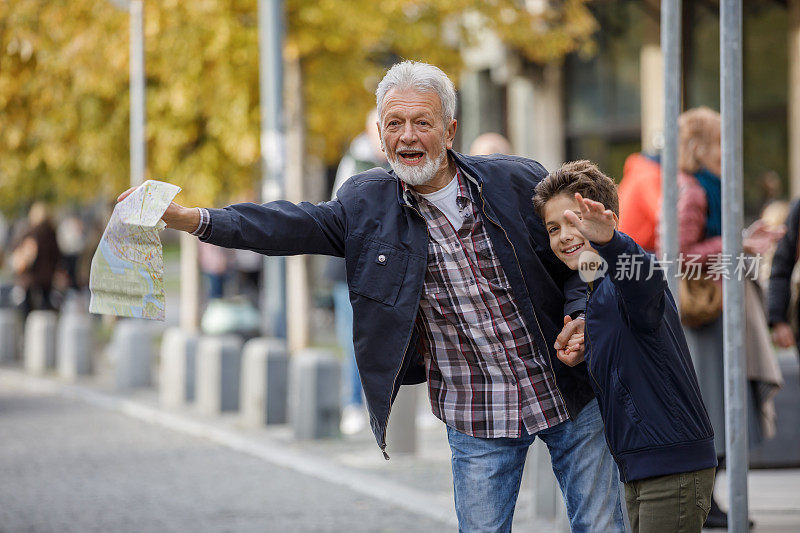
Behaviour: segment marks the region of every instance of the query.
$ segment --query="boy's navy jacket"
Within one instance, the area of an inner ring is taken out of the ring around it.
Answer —
[[[210,210],[212,232],[205,240],[216,245],[253,250],[268,255],[321,254],[344,257],[353,312],[355,356],[368,407],[371,426],[380,447],[385,449],[385,433],[391,407],[401,385],[425,381],[425,368],[417,347],[419,338],[415,325],[427,265],[428,237],[426,222],[394,173],[376,168],[350,178],[339,190],[335,199],[318,204],[278,201],[260,205],[248,203]],[[557,359],[553,346],[563,326],[564,281],[574,274],[554,256],[541,219],[535,214],[531,200],[536,184],[548,174],[540,164],[527,158],[500,155],[473,157],[447,151],[466,176],[474,201],[486,221],[485,228],[509,282],[516,302],[541,354],[547,354],[568,412],[574,417],[594,396],[584,364],[571,368]]]
[[[594,281],[586,301],[585,357],[604,421],[608,445],[619,467],[621,478],[624,482],[651,477],[694,471],[716,466],[713,429],[703,402],[676,306],[662,271],[654,267],[654,259],[625,234],[615,231],[613,238],[605,245],[591,244],[609,265],[604,277]],[[639,274],[630,265],[638,263],[638,258],[642,259]]]

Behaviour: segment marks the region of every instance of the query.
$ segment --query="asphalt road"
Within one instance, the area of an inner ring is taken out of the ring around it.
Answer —
[[[351,490],[289,470],[215,444],[56,395],[29,392],[12,387],[0,391],[0,532],[182,532],[417,532],[443,531],[452,528]]]

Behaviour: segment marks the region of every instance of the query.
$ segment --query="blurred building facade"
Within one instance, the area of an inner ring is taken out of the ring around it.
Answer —
[[[463,54],[468,70],[460,80],[459,145],[462,149],[483,132],[496,131],[509,137],[517,154],[535,158],[551,169],[565,160],[589,158],[619,179],[626,155],[638,151],[657,152],[661,145],[663,114],[663,76],[660,46],[660,1],[602,1],[590,4],[599,24],[596,53],[589,58],[571,54],[561,64],[538,65],[528,62],[487,33],[478,49],[466,49]],[[752,0],[744,3],[744,150],[745,202],[750,214],[762,204],[761,176],[775,171],[787,186],[783,194],[800,195],[800,12],[800,0]],[[717,0],[682,1],[683,110],[703,104],[719,110],[719,4]]]

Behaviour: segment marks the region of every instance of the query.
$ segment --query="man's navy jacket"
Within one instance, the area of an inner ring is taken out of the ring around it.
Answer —
[[[417,349],[419,337],[414,328],[427,266],[428,235],[425,221],[393,172],[373,168],[346,181],[334,200],[318,204],[277,201],[262,205],[247,203],[209,210],[212,228],[206,241],[220,246],[249,249],[268,255],[322,254],[345,257],[349,290],[353,309],[355,355],[369,411],[371,426],[381,449],[385,450],[385,432],[392,403],[401,385],[425,382],[424,363]],[[563,281],[572,274],[553,254],[542,222],[535,213],[531,201],[536,184],[547,175],[545,169],[536,161],[510,156],[469,157],[452,151],[448,153],[467,176],[477,206],[486,220],[486,230],[512,288],[513,295],[540,352],[547,354],[568,411],[573,418],[594,396],[584,363],[571,368],[558,361],[553,346],[563,324]]]

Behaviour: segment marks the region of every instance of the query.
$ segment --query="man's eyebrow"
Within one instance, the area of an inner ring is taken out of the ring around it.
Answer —
[[[432,110],[425,108],[427,109],[420,109],[414,112],[412,115],[413,118],[417,118],[429,116],[433,116],[436,114],[434,110]],[[385,117],[392,116],[398,116],[402,113],[399,111],[391,111],[387,110]]]

